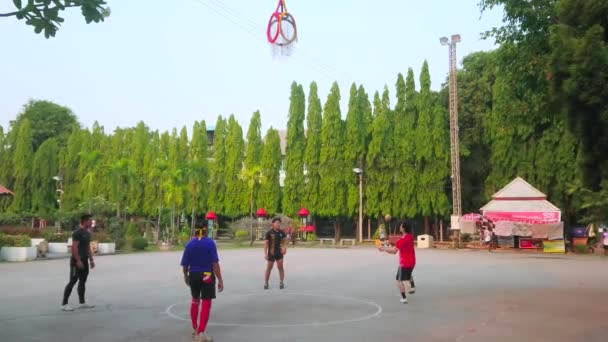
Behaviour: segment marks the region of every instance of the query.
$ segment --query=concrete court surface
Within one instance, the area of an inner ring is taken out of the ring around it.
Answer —
[[[270,290],[262,290],[264,262],[262,248],[219,250],[225,282],[225,291],[214,301],[208,333],[217,341],[587,341],[608,341],[608,258],[533,254],[489,253],[485,251],[417,250],[418,263],[414,273],[418,288],[408,304],[400,304],[394,281],[398,257],[369,248],[291,248],[286,257],[286,289],[279,291],[276,268],[272,275]],[[179,266],[180,252],[158,252],[96,257],[97,267],[88,278],[87,299],[98,307],[70,312],[59,311],[62,290],[68,278],[68,259],[18,263],[0,263],[0,341],[190,341],[189,292],[183,283]],[[78,304],[75,287],[69,303]]]

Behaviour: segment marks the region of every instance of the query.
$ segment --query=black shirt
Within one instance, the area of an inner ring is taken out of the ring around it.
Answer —
[[[78,253],[82,262],[87,262],[90,255],[90,247],[91,233],[84,229],[80,228],[73,232],[72,237],[72,244],[76,241],[80,242],[79,243],[78,248]],[[71,259],[74,259],[73,255]]]
[[[286,238],[286,234],[281,230],[275,231],[274,229],[270,229],[265,236],[265,240],[268,240],[269,247],[268,248],[268,256],[277,256],[281,255],[281,250],[282,244],[285,238]]]

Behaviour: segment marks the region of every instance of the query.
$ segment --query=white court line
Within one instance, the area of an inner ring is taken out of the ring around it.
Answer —
[[[301,296],[318,297],[334,299],[339,298],[368,305],[377,308],[375,312],[371,314],[357,318],[322,322],[300,323],[272,324],[257,324],[235,323],[217,323],[210,321],[207,325],[220,326],[242,327],[257,328],[271,328],[304,327],[312,327],[336,325],[363,321],[377,317],[381,314],[383,310],[381,306],[373,302],[340,295],[331,295],[304,293],[285,292],[284,295],[292,295]],[[187,321],[191,320],[188,318],[184,318],[172,312],[172,309],[176,306],[182,304],[188,304],[190,301],[182,303],[176,303],[171,305],[166,308],[165,313],[170,317],[178,320]],[[255,293],[250,294],[236,295],[229,297],[244,297],[258,295],[263,296],[267,294]]]

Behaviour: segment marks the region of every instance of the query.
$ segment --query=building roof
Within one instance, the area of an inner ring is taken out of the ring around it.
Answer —
[[[12,191],[0,184],[0,195],[14,195],[14,193]]]
[[[560,209],[545,199],[547,196],[520,177],[517,177],[512,181],[492,196],[492,200],[480,209],[482,212],[535,212],[560,211]]]
[[[493,195],[492,194],[492,199],[510,199],[508,198],[517,199],[529,198],[540,199],[546,199],[546,195],[540,191],[520,177],[517,177],[512,181],[500,190]]]

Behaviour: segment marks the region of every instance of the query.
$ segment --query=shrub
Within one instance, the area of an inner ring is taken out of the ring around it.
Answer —
[[[306,240],[309,241],[314,241],[318,238],[317,237],[315,233],[311,233],[307,234]]]
[[[187,227],[183,227],[178,237],[179,243],[184,245],[190,241],[190,235],[191,237],[190,229]]]
[[[52,230],[48,230],[43,233],[43,235],[45,240],[50,243],[54,242],[57,243],[66,243],[71,236],[71,234],[66,232],[62,232],[58,233]]]
[[[6,235],[4,233],[0,232],[0,250],[5,243],[5,237]]]
[[[0,246],[9,247],[31,247],[31,238],[27,235],[6,235],[2,234],[1,236],[0,234]]]
[[[461,236],[461,241],[464,242],[469,242],[473,241],[471,239],[471,234],[467,233],[463,233]]]
[[[132,247],[136,250],[144,250],[147,246],[148,248],[148,240],[142,237],[138,237],[132,241]]]
[[[106,232],[96,232],[98,233],[94,233],[92,237],[92,240],[96,241],[99,243],[107,243],[114,242],[111,236]]]
[[[127,226],[126,232],[125,235],[128,240],[134,240],[137,238],[141,237],[141,235],[138,228],[136,224],[132,222],[130,222]]]
[[[575,248],[575,252],[577,253],[584,254],[588,253],[588,246],[586,245],[576,245]]]
[[[238,239],[245,239],[249,236],[249,232],[248,231],[243,229],[240,229],[235,232],[235,238]]]

